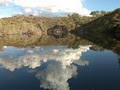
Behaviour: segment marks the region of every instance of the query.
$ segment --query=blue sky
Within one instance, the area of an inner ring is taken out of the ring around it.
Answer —
[[[5,17],[7,17],[19,14],[26,15],[33,14],[35,16],[62,16],[72,13],[79,13],[79,14],[84,16],[84,15],[88,16],[89,15],[91,11],[100,10],[110,11],[116,9],[116,8],[120,8],[120,0],[0,0],[0,18]]]
[[[92,11],[98,10],[102,10],[109,11],[113,10],[117,8],[120,8],[120,0],[86,0],[83,2],[83,6],[88,9]]]

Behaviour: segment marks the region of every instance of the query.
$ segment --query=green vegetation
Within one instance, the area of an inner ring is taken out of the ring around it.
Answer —
[[[75,35],[68,33],[66,37],[62,38],[56,38],[52,36],[47,36],[46,38],[43,34],[43,36],[33,35],[8,35],[4,37],[0,37],[0,48],[2,48],[4,46],[11,46],[20,47],[18,48],[22,47],[33,46],[31,47],[38,46],[44,46],[63,45],[69,46],[71,48],[77,48],[79,44],[80,45],[83,45],[94,44],[92,43],[87,40],[83,39],[79,37],[76,37]]]
[[[86,23],[92,20],[94,18],[90,17],[81,17],[80,15],[73,13],[75,14],[69,15],[67,16],[69,17],[55,17],[51,18],[45,17],[34,17],[31,15],[27,17],[28,16],[16,16],[8,18],[4,18],[0,20],[0,36],[5,35],[20,34],[20,35],[23,34],[36,34],[38,35],[42,33],[45,34],[47,34],[47,30],[50,28],[54,27],[56,25],[61,25],[65,26],[68,30],[69,31],[73,30],[77,27],[81,26],[84,23]]]
[[[101,17],[99,17],[96,19],[90,22],[83,25],[75,31],[78,32],[76,33],[83,34],[89,36],[95,36],[99,34],[103,33],[107,35],[111,34],[111,35],[115,36],[116,34],[120,33],[120,9],[116,9],[116,10]]]
[[[52,18],[44,17],[35,17],[31,15],[27,17],[28,16],[15,16],[13,17],[0,19],[0,47],[5,46],[18,46],[16,47],[37,46],[56,45],[67,45],[71,48],[77,48],[80,44],[84,45],[88,44],[92,44],[94,43],[98,45],[98,46],[102,46],[103,48],[93,47],[92,49],[95,50],[103,50],[104,47],[105,48],[112,50],[118,54],[120,55],[120,13],[120,9],[117,9],[111,12],[99,11],[95,11],[91,12],[92,17],[81,16],[75,13],[66,17],[50,17]],[[68,29],[68,34],[63,38],[58,38],[56,39],[55,37],[48,35],[47,30],[57,25],[59,26],[63,26]],[[75,35],[70,34],[69,32],[74,32]],[[83,40],[86,39],[88,40]]]
[[[94,17],[98,17],[103,16],[111,12],[107,12],[102,10],[103,11],[93,11],[89,14],[92,15]]]
[[[120,55],[120,9],[117,9],[112,12],[108,12],[110,13],[103,15],[105,16],[101,16],[94,20],[88,23],[82,25],[81,27],[77,28],[76,29],[74,32],[75,35],[78,36],[79,36],[93,42],[94,43],[107,49],[109,49],[115,52]]]
[[[13,17],[0,19],[0,36],[5,35],[9,35],[18,34],[22,35],[23,34],[33,34],[42,35],[42,34],[47,36],[47,30],[50,28],[54,27],[56,25],[60,25],[64,26],[69,30],[67,31],[75,30],[75,28],[79,28],[75,31],[77,32],[86,34],[87,33],[91,35],[92,33],[94,34],[103,32],[104,33],[108,32],[111,33],[115,34],[116,33],[120,33],[120,9],[116,9],[116,10],[112,12],[100,11],[95,11],[91,12],[91,14],[93,17],[80,16],[80,15],[75,13],[66,17],[50,17],[52,18],[44,17],[35,17],[31,15],[27,17],[28,16],[15,16]]]

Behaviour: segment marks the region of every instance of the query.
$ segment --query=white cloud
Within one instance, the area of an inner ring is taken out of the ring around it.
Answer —
[[[47,16],[53,15],[54,16],[67,15],[69,13],[79,13],[81,15],[88,15],[90,14],[90,10],[87,9],[83,7],[83,3],[82,5],[83,0],[0,0],[0,5],[7,5],[11,2],[15,4],[15,6],[19,6],[23,9],[26,9],[24,10],[26,13],[30,13],[31,12],[35,15],[42,15],[40,14]],[[43,13],[38,13],[37,13],[33,11],[30,10],[32,10],[31,8],[37,9],[40,10],[38,11]]]
[[[32,11],[32,9],[28,8],[27,7],[24,11],[27,13],[31,13]]]
[[[0,15],[0,19],[4,17],[5,16]]]
[[[82,15],[89,15],[90,11],[84,8],[83,9],[82,0],[14,0],[14,2],[15,4],[23,7],[36,8],[42,10],[44,12],[59,13],[57,12],[68,13],[78,13]]]
[[[41,12],[40,10],[34,10],[30,8],[23,8],[21,12],[23,15],[31,15],[36,16],[40,16]]]
[[[45,50],[39,54],[35,54],[25,55],[18,58],[17,60],[12,58],[13,57],[10,57],[0,58],[0,64],[5,68],[11,70],[9,71],[14,71],[16,69],[22,68],[24,66],[28,66],[30,68],[35,68],[41,66],[41,64],[46,62],[50,60],[54,60],[61,63],[62,64],[62,68],[65,68],[70,65],[74,62],[78,63],[80,65],[88,65],[89,63],[89,62],[84,60],[83,62],[80,58],[82,55],[82,53],[87,51],[87,49],[88,51],[90,46],[81,46],[80,48],[73,50],[75,49],[66,49],[68,48],[60,50],[58,49]]]
[[[71,63],[76,63],[78,65],[82,65],[84,66],[89,64],[89,62],[84,60],[81,60],[82,53],[88,51],[91,46],[92,45],[88,45],[84,46],[81,46],[77,49],[59,48],[55,48],[51,47],[47,48],[48,47],[42,48],[43,47],[31,49],[26,48],[22,51],[26,51],[27,55],[24,55],[17,58],[19,59],[13,59],[13,56],[10,57],[0,58],[0,65],[2,65],[2,67],[0,67],[1,68],[3,67],[11,71],[14,71],[16,69],[23,68],[21,67],[28,66],[30,68],[34,69],[29,71],[29,73],[31,73],[35,74],[36,78],[40,80],[40,87],[45,89],[56,90],[70,90],[68,80],[71,78],[76,76],[77,74],[77,67]],[[39,67],[44,63],[45,63],[51,60],[55,61],[47,64],[45,68],[39,71],[33,68]],[[38,53],[35,54],[36,51],[40,51],[39,55]],[[9,48],[10,47],[6,47],[5,49]]]
[[[0,0],[0,5],[9,5],[7,4],[13,0]]]
[[[37,72],[36,76],[40,81],[41,84],[40,85],[41,88],[52,90],[69,90],[69,85],[67,81],[71,78],[77,75],[77,67],[75,66],[71,66],[73,65],[66,67],[68,68],[63,69],[65,68],[62,68],[61,64],[58,62],[54,62],[56,63],[49,64],[44,70]]]
[[[78,10],[82,8],[82,2],[81,4],[80,0],[14,0],[14,3],[17,5],[24,7],[39,8],[46,11],[55,12],[60,12],[58,11],[65,12],[78,12],[81,10]]]

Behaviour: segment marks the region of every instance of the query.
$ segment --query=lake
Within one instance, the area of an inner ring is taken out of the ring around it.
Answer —
[[[0,90],[120,90],[120,62],[119,64],[120,59],[119,55],[113,52],[112,50],[104,49],[103,48],[98,46],[94,46],[91,44],[85,45],[81,44],[75,49],[71,48],[66,45],[61,45],[35,46],[34,47],[27,45],[29,46],[22,46],[18,47],[19,45],[15,47],[16,46],[1,46],[0,51]]]

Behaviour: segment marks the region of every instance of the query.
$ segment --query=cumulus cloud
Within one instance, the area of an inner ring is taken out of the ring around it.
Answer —
[[[42,10],[44,12],[59,13],[59,12],[66,13],[78,13],[82,15],[89,15],[90,11],[83,7],[82,2],[82,0],[14,0],[14,2],[15,4],[23,7],[36,8]]]
[[[32,12],[33,11],[29,8],[26,8],[24,11],[28,13]]]
[[[13,56],[6,57],[2,58],[0,58],[0,64],[2,67],[0,67],[1,68],[3,67],[7,69],[11,71],[14,71],[16,69],[23,68],[21,67],[28,66],[30,68],[32,68],[33,69],[29,71],[29,73],[33,73],[38,80],[40,80],[40,87],[45,89],[56,90],[70,90],[68,80],[77,75],[77,67],[72,63],[76,63],[78,65],[82,65],[84,66],[89,64],[89,62],[81,59],[82,53],[88,51],[91,46],[92,45],[87,45],[85,46],[81,46],[77,49],[73,50],[75,49],[61,48],[57,48],[49,47],[41,48],[43,47],[38,48],[38,47],[33,50],[28,48],[24,49],[21,50],[26,51],[26,55],[23,55],[17,58],[18,59],[13,59]],[[46,66],[46,67],[39,71],[38,71],[34,68],[39,67],[43,64],[51,60],[55,62],[49,63]],[[9,48],[10,49],[9,47],[4,47],[5,49]],[[38,51],[40,51],[40,53],[35,53]]]
[[[0,19],[4,17],[5,16],[0,15]]]
[[[80,12],[80,8],[81,10],[83,8],[82,3],[82,1],[80,0],[14,0],[14,3],[17,5],[24,7],[26,7],[39,8],[46,11],[55,12]]]
[[[88,65],[89,63],[89,62],[84,60],[83,62],[80,58],[82,55],[82,53],[87,51],[87,49],[88,51],[90,46],[81,46],[80,48],[73,50],[75,49],[68,49],[68,48],[60,50],[59,49],[55,49],[45,50],[39,54],[34,54],[34,51],[33,54],[29,54],[27,55],[21,56],[17,59],[14,59],[11,57],[0,58],[0,64],[5,68],[11,70],[9,71],[13,71],[17,68],[18,69],[24,66],[28,66],[30,68],[35,68],[41,66],[41,64],[46,62],[50,60],[53,60],[61,63],[62,64],[62,68],[65,68],[70,65],[74,62],[78,63],[80,65]]]
[[[44,70],[37,72],[36,76],[40,81],[41,82],[40,87],[45,89],[56,90],[69,90],[69,86],[67,81],[71,78],[77,75],[77,67],[75,66],[68,66],[67,68],[63,69],[61,65],[62,64],[58,62],[54,62],[56,63],[49,64]]]
[[[8,5],[8,3],[9,3],[13,0],[0,0],[0,5]]]
[[[42,15],[49,16],[51,15],[56,16],[65,15],[73,13],[77,13],[81,15],[88,15],[90,14],[90,10],[87,9],[83,7],[83,3],[82,5],[83,0],[1,0],[0,3],[0,5],[8,5],[9,3],[10,2],[11,2],[15,5],[21,7],[21,8],[26,10],[23,10],[27,13],[30,13],[31,12],[35,15]],[[32,12],[32,8],[33,9],[38,9],[39,12],[43,12],[42,13],[34,12],[34,10]]]
[[[40,13],[42,13],[38,8],[37,10],[30,8],[23,8],[21,12],[23,15],[29,15],[38,16],[42,16],[42,14]],[[44,16],[44,15],[43,14],[43,16]]]

